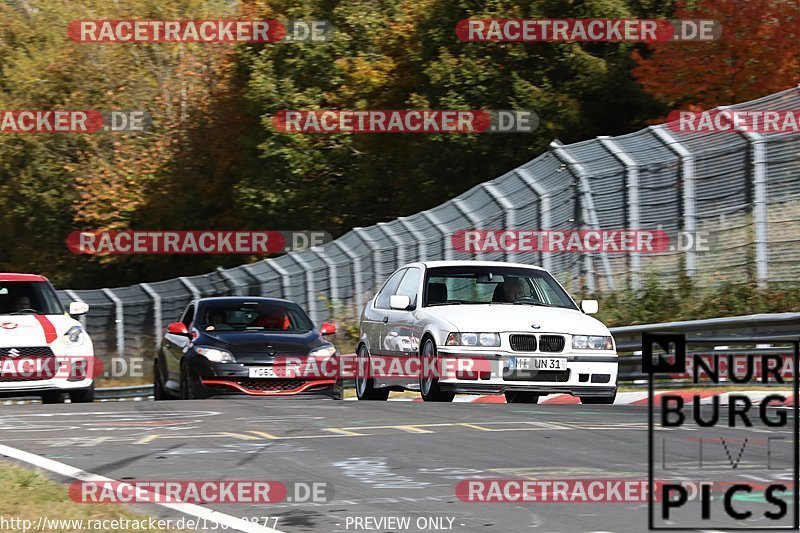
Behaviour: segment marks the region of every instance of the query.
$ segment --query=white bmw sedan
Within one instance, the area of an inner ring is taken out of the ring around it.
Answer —
[[[366,306],[361,318],[356,360],[355,387],[359,400],[385,400],[391,390],[419,390],[424,401],[451,401],[456,393],[479,394],[504,393],[508,402],[536,403],[541,395],[565,393],[577,396],[586,404],[609,404],[614,402],[617,386],[618,359],[613,338],[605,325],[587,314],[597,313],[597,301],[585,299],[579,307],[552,275],[540,267],[512,263],[472,261],[438,261],[407,264],[393,273]]]

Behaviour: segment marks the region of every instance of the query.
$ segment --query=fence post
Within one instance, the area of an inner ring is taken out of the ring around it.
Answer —
[[[311,252],[317,255],[326,265],[328,270],[330,299],[331,305],[332,307],[336,301],[339,304],[340,296],[338,284],[337,269],[336,264],[326,255],[322,249],[316,249],[312,248]]]
[[[362,262],[360,257],[348,246],[343,243],[341,238],[332,241],[333,244],[340,248],[351,260],[353,263],[352,269],[354,286],[354,300],[356,304],[357,312],[360,317],[362,310],[361,306],[362,304],[361,300],[366,292],[365,291],[362,274]]]
[[[627,212],[628,216],[626,222],[628,229],[632,229],[636,230],[640,229],[640,207],[639,188],[638,167],[635,161],[613,140],[609,137],[606,136],[602,137],[598,137],[599,142],[615,157],[623,164],[626,170],[627,206]],[[628,255],[630,259],[631,277],[631,287],[633,290],[640,288],[641,257],[639,251],[631,251]]]
[[[379,276],[378,265],[379,261],[376,255],[378,249],[375,245],[374,240],[366,233],[362,227],[357,227],[352,230],[359,238],[369,250],[371,261],[373,284],[375,286],[379,285],[378,278],[382,279],[382,272]]]
[[[305,260],[300,258],[298,253],[289,253],[285,255],[296,263],[304,270],[304,274],[306,285],[307,304],[310,317],[316,325],[319,321],[319,314],[317,310],[316,293],[311,267]]]
[[[399,266],[408,262],[406,256],[405,251],[402,240],[394,233],[390,230],[387,223],[383,222],[377,223],[377,227],[393,242],[397,249],[398,253],[398,259],[394,269],[399,268]]]
[[[440,220],[437,216],[428,211],[423,211],[421,214],[442,236],[443,244],[444,260],[452,260],[452,244],[451,240],[447,239],[447,234],[445,225]]]
[[[540,213],[540,217],[541,229],[551,229],[551,209],[550,194],[545,187],[540,184],[528,170],[520,167],[514,170],[518,177],[537,195]],[[549,271],[552,269],[552,258],[550,252],[540,251],[541,266]]]
[[[696,209],[694,157],[690,151],[685,147],[668,131],[664,125],[650,126],[650,129],[655,135],[661,141],[681,159],[681,176],[683,184],[683,229],[696,238]],[[686,275],[694,277],[697,273],[696,260],[696,251],[690,249],[685,252],[685,267]]]
[[[751,157],[753,168],[753,181],[754,193],[753,200],[754,236],[756,252],[756,279],[759,287],[764,288],[768,280],[768,215],[767,192],[766,157],[765,142],[763,136],[757,132],[741,131],[745,138],[749,141],[752,153]]]
[[[74,301],[81,303],[85,303],[77,294],[74,290],[67,289],[67,290],[63,291]],[[86,327],[86,317],[84,313],[83,315],[79,315],[78,319],[84,328]]]
[[[241,295],[238,289],[239,285],[227,271],[222,267],[218,266],[216,270],[218,274],[222,279],[226,286],[232,291],[232,295],[237,296]]]
[[[481,186],[493,200],[503,211],[503,223],[506,230],[512,230],[516,229],[515,216],[515,209],[513,204],[505,196],[501,195],[497,188],[492,183],[483,183]],[[504,257],[507,262],[514,262],[516,254],[513,251],[505,250]]]
[[[192,299],[195,300],[199,299],[201,296],[200,292],[192,282],[188,280],[188,278],[182,276],[177,279],[182,282],[185,287],[189,290],[192,295]]]
[[[473,229],[479,229],[482,221],[471,211],[467,207],[465,202],[460,198],[454,198],[452,201],[453,206],[468,220],[473,227]],[[483,258],[483,253],[477,252],[474,257],[479,260]],[[451,234],[449,239],[452,246],[453,235]]]
[[[427,260],[427,244],[425,240],[425,236],[408,221],[408,217],[400,217],[398,220],[408,232],[412,234],[416,240],[418,253],[418,260],[423,262]]]
[[[162,327],[163,329],[162,316],[162,300],[160,295],[147,283],[139,283],[140,287],[151,297],[153,301],[154,323],[154,337],[156,350],[160,345],[160,341],[163,334]]]
[[[277,272],[281,277],[281,297],[288,300],[289,294],[289,272],[277,264],[274,259],[267,262],[268,266]]]
[[[593,202],[593,196],[585,168],[573,158],[561,143],[557,141],[553,141],[550,145],[553,150],[556,157],[572,167],[577,175],[580,185],[580,191],[587,217],[587,223],[596,230],[600,230],[599,218]],[[605,270],[608,289],[614,291],[615,285],[613,274],[607,252],[601,249],[600,254],[601,261]],[[585,257],[591,257],[588,253]]]
[[[115,306],[116,343],[117,353],[120,358],[124,358],[125,353],[124,324],[124,309],[122,300],[114,294],[112,290],[107,288],[100,289],[114,304]]]

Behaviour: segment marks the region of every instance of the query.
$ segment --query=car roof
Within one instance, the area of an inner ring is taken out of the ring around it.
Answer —
[[[427,261],[407,264],[400,268],[411,266],[423,266],[427,268],[461,266],[497,267],[506,267],[527,268],[539,270],[546,270],[539,266],[527,264],[498,261],[461,260],[450,260],[448,261]]]
[[[253,296],[223,296],[221,297],[206,297],[195,300],[196,304],[231,302],[241,302],[245,301],[250,302],[255,301],[269,303],[288,303],[296,305],[296,302],[287,299]]]
[[[0,282],[46,282],[49,280],[45,277],[40,275],[31,274],[15,273],[0,273]]]

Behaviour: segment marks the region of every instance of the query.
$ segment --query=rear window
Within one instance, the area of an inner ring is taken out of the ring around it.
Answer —
[[[49,315],[64,314],[64,309],[51,285],[43,281],[37,282],[21,281],[0,282],[0,314],[38,314]]]

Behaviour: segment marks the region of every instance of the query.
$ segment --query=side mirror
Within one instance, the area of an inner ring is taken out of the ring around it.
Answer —
[[[71,302],[69,305],[69,312],[68,310],[69,315],[75,316],[82,315],[88,312],[90,306],[84,302]]]
[[[411,305],[411,300],[409,296],[401,295],[391,295],[390,298],[390,308],[397,310],[408,310]]]
[[[581,309],[584,313],[588,315],[597,313],[599,309],[599,304],[597,300],[583,300],[580,305]]]
[[[331,323],[327,322],[323,322],[320,327],[320,332],[322,336],[324,336],[336,334],[337,330],[335,325]]]
[[[189,332],[185,324],[181,322],[177,322],[173,323],[170,323],[167,328],[167,332],[172,334],[184,336],[190,336]]]

